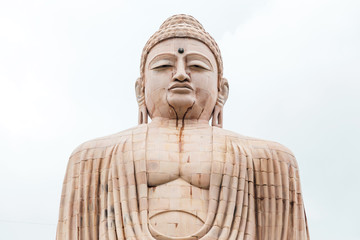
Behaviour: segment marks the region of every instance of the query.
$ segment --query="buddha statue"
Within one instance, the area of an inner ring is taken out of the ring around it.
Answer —
[[[197,239],[210,240],[220,239],[247,240],[300,240],[309,239],[307,224],[302,197],[297,163],[291,151],[278,143],[244,136],[223,129],[223,107],[227,99],[229,87],[228,82],[223,76],[223,63],[218,45],[197,20],[187,15],[176,15],[167,19],[145,45],[141,58],[140,76],[135,85],[139,111],[139,123],[136,127],[108,136],[85,142],[72,153],[68,165],[63,187],[57,233],[57,240],[115,240],[126,239],[193,240]]]

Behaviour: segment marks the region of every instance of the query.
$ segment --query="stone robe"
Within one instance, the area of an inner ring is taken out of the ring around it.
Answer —
[[[294,156],[287,148],[277,143],[246,137],[215,127],[209,127],[212,135],[212,142],[206,151],[212,152],[208,209],[207,216],[203,226],[195,233],[190,236],[178,237],[172,237],[154,234],[149,223],[148,187],[147,178],[147,140],[149,125],[143,124],[131,129],[109,136],[97,139],[84,143],[73,152],[69,161],[63,187],[57,233],[57,240],[83,240],[98,239],[102,240],[169,239],[198,239],[279,240],[302,240],[309,239],[307,224],[301,192],[298,166]],[[158,130],[166,135],[170,130],[165,127]],[[193,131],[196,135],[196,129],[185,131]]]

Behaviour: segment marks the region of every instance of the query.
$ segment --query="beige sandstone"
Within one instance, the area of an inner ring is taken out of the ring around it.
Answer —
[[[64,180],[57,234],[58,240],[117,239],[160,239],[165,240],[186,239],[218,239],[301,240],[309,238],[300,185],[298,165],[291,151],[278,143],[247,137],[222,129],[223,107],[228,95],[228,81],[222,77],[222,63],[220,51],[215,41],[192,16],[176,15],[167,20],[145,45],[141,63],[141,76],[136,83],[136,92],[139,105],[139,126],[110,136],[93,140],[80,145],[71,155]],[[147,123],[148,114],[152,122]]]

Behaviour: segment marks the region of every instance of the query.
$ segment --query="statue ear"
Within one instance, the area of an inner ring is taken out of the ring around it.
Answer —
[[[145,102],[145,93],[144,89],[145,87],[142,78],[139,78],[136,80],[135,87],[136,96],[137,100],[139,109],[138,114],[138,124],[144,124],[148,123],[148,114]]]
[[[223,78],[220,81],[218,89],[218,96],[217,101],[214,108],[213,112],[212,121],[212,126],[214,126],[222,128],[223,124],[223,107],[228,97],[229,89],[229,85],[227,79]]]

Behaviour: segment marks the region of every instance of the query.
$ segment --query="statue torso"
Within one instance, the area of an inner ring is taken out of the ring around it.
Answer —
[[[287,148],[277,143],[245,137],[216,127],[179,128],[154,126],[152,122],[112,135],[86,142],[77,148],[71,156],[65,178],[60,211],[57,239],[87,239],[91,236],[101,239],[105,238],[114,239],[155,239],[168,240],[181,239],[185,240],[202,239],[268,239],[269,235],[276,239],[308,239],[306,220],[302,201],[296,160]],[[273,223],[264,222],[265,219],[274,219]],[[293,238],[295,230],[299,237]]]
[[[164,236],[179,237],[188,236],[195,232],[202,227],[207,216],[208,208],[211,165],[212,161],[212,127],[206,126],[197,129],[187,128],[182,129],[178,128],[165,128],[151,127],[150,124],[146,142],[146,152],[148,191],[149,195],[149,215],[150,223],[157,232]]]

